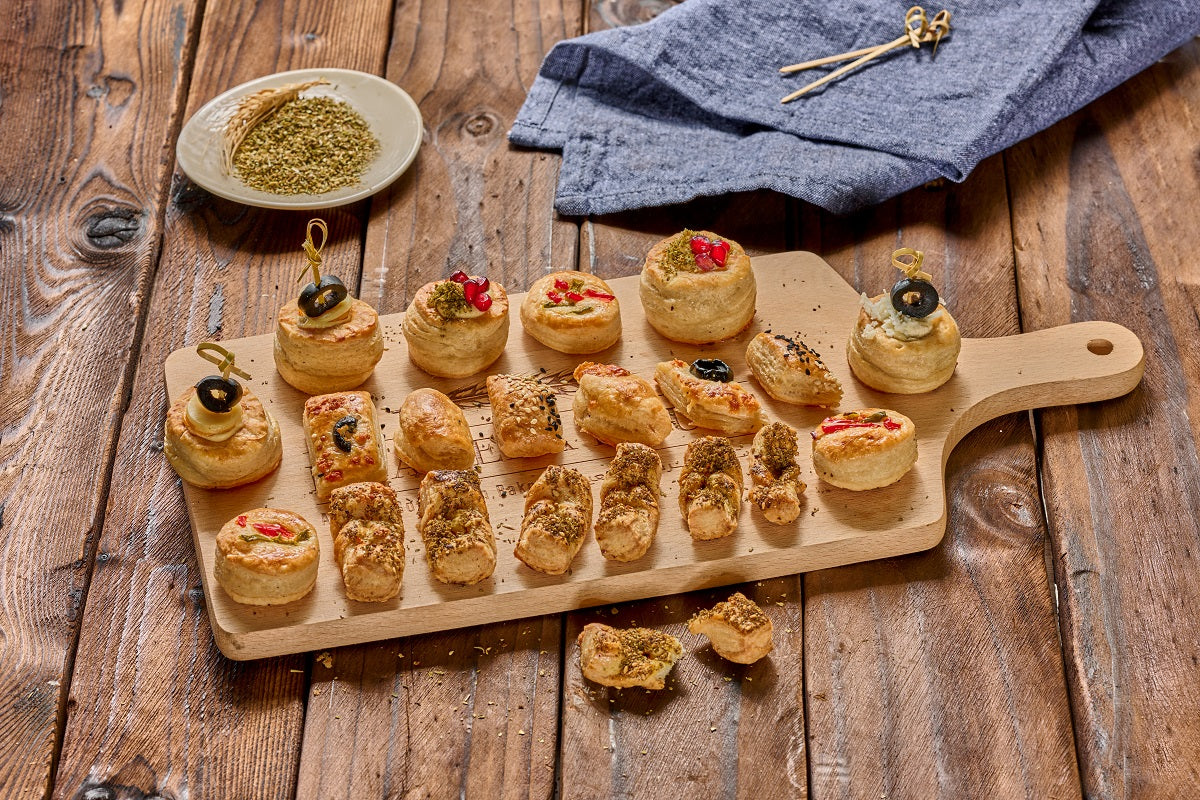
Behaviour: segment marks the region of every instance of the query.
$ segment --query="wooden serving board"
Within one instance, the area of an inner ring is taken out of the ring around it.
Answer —
[[[610,281],[621,304],[623,337],[615,346],[588,359],[620,365],[651,380],[657,361],[719,356],[734,368],[736,379],[758,396],[770,418],[785,421],[801,431],[801,462],[809,488],[800,518],[790,526],[774,526],[744,502],[737,531],[723,540],[695,542],[679,515],[677,477],[686,444],[703,432],[682,419],[659,449],[664,465],[659,536],[645,557],[628,565],[604,560],[590,533],[568,574],[551,577],[534,572],[512,556],[523,512],[523,493],[550,462],[574,466],[592,479],[597,507],[599,484],[614,451],[576,430],[572,417],[573,369],[582,358],[551,351],[524,333],[517,312],[524,295],[511,295],[511,330],[506,352],[490,371],[537,375],[558,391],[567,449],[560,455],[528,459],[505,459],[493,441],[483,374],[465,379],[435,379],[410,364],[398,314],[382,317],[387,350],[365,388],[374,396],[388,447],[389,481],[401,498],[406,530],[407,562],[400,597],[379,605],[347,600],[328,532],[325,506],[316,501],[300,419],[306,395],[287,385],[273,368],[271,334],[224,342],[254,379],[247,383],[280,423],[284,446],[281,468],[258,483],[225,492],[184,486],[214,636],[221,651],[233,659],[251,659],[532,616],[778,576],[925,550],[940,541],[946,526],[944,466],[953,447],[974,427],[1001,414],[1036,407],[1097,401],[1122,395],[1135,388],[1143,373],[1143,348],[1132,331],[1111,322],[1085,322],[1010,337],[964,340],[956,374],[945,386],[925,395],[888,395],[868,389],[853,378],[843,352],[858,312],[858,295],[823,259],[804,251],[755,258],[759,310],[749,327],[734,339],[708,346],[683,345],[663,338],[643,319],[636,276]],[[497,568],[491,579],[470,587],[446,586],[431,578],[416,525],[418,474],[397,462],[391,437],[397,426],[397,410],[408,392],[424,385],[444,391],[463,408],[475,438],[483,489],[498,544]],[[818,481],[812,470],[806,434],[831,412],[773,401],[751,377],[744,356],[747,342],[760,330],[797,334],[819,352],[845,389],[842,410],[873,406],[896,409],[915,420],[919,457],[914,469],[892,487],[853,493]],[[245,510],[262,506],[280,507],[300,513],[320,531],[321,561],[316,587],[305,599],[280,607],[250,607],[233,602],[213,579],[215,536],[223,524]],[[173,352],[164,365],[168,395],[172,400],[212,369],[190,348]],[[748,453],[752,435],[734,437],[749,484]]]

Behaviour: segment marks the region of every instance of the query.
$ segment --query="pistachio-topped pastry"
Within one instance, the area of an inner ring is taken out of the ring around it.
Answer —
[[[647,628],[618,629],[598,623],[590,623],[583,628],[578,638],[580,665],[584,678],[603,685],[618,688],[642,687],[648,689],[661,689],[665,687],[665,679],[676,661],[682,656],[682,646],[678,639],[667,633]]]
[[[728,600],[717,603],[713,608],[700,611],[689,620],[688,626],[689,632],[707,636],[718,655],[732,662],[746,664],[754,663],[767,655],[773,648],[773,625],[761,608],[740,592],[735,592]]]
[[[621,321],[619,303],[608,284],[595,275],[580,272],[560,271],[542,277],[531,286],[520,308],[520,315],[525,330],[534,338],[552,349],[571,354],[587,354],[599,352],[613,345],[621,335]]]
[[[482,371],[499,358],[507,342],[508,332],[508,297],[502,285],[491,281],[485,276],[470,276],[458,269],[446,280],[430,282],[420,288],[405,312],[403,327],[410,358],[416,365],[429,374],[442,377],[464,377]]]

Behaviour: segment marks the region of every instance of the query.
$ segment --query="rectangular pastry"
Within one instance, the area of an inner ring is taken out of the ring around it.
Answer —
[[[550,464],[526,494],[524,515],[519,540],[513,554],[531,568],[545,574],[557,575],[566,572],[582,545],[592,519],[592,498],[590,482],[578,469]]]
[[[496,551],[494,535],[476,471],[471,470],[440,470],[427,473],[420,485],[418,499],[418,531],[422,537],[432,575],[442,583],[470,585],[491,577],[496,565]]]
[[[497,444],[504,455],[510,457],[529,457],[562,452],[565,446],[553,391],[533,378],[501,374],[489,376],[486,383],[492,414],[494,433]]]
[[[365,602],[385,602],[399,593],[403,576],[405,555],[404,528],[399,505],[394,490],[382,483],[360,482],[337,488],[330,494],[330,531],[334,539],[334,556],[341,570],[347,596],[353,600]]]
[[[325,502],[334,488],[362,481],[385,482],[388,478],[382,437],[377,421],[377,413],[370,394],[364,391],[350,391],[310,397],[304,404],[303,423],[318,501]]]

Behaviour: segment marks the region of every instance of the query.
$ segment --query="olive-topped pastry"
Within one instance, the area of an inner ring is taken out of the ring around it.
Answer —
[[[928,392],[944,384],[953,375],[961,345],[961,339],[956,323],[940,299],[930,274],[921,270],[923,252],[903,247],[892,254],[892,264],[904,274],[889,293],[869,298],[864,294],[861,299],[861,310],[847,347],[849,365],[857,378],[868,386],[880,391],[904,394]]]
[[[165,422],[164,452],[175,471],[188,483],[203,488],[230,488],[255,481],[275,470],[280,464],[282,450],[279,426],[255,395],[239,383],[235,376],[248,380],[251,376],[235,366],[235,355],[216,343],[202,343],[197,348],[198,355],[218,366],[219,374],[205,376],[180,396],[168,410]]]
[[[353,389],[368,379],[383,353],[383,340],[377,312],[367,303],[352,296],[342,281],[335,276],[321,274],[322,250],[328,238],[328,227],[322,219],[311,219],[308,224],[303,248],[307,263],[300,280],[309,279],[296,300],[287,302],[280,310],[274,345],[274,358],[279,373],[289,384],[310,395]],[[314,243],[313,230],[320,232],[320,244]]]
[[[405,313],[403,329],[412,362],[429,374],[442,377],[464,377],[482,371],[498,359],[506,346],[509,328],[509,302],[504,286],[483,276],[470,276],[462,270],[455,270],[447,279],[426,283],[417,292]]]
[[[732,371],[726,363],[717,359],[698,359],[690,365],[678,359],[657,364],[655,372],[655,379],[663,395],[679,414],[685,416],[697,426],[717,430],[727,434],[753,433],[767,422],[758,400],[733,379]]]

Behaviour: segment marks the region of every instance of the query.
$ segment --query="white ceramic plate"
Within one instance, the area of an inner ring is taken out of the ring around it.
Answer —
[[[177,143],[177,162],[192,181],[218,196],[253,206],[293,210],[328,208],[342,205],[367,197],[388,185],[403,173],[414,160],[422,139],[422,117],[414,100],[398,86],[375,75],[346,69],[303,69],[273,74],[240,85],[220,95],[202,107],[184,126]],[[247,186],[237,176],[226,174],[221,164],[222,130],[242,97],[260,90],[324,77],[331,85],[313,87],[303,93],[304,97],[327,96],[346,102],[361,114],[380,143],[380,151],[357,184],[322,194],[279,195],[260,191]]]

